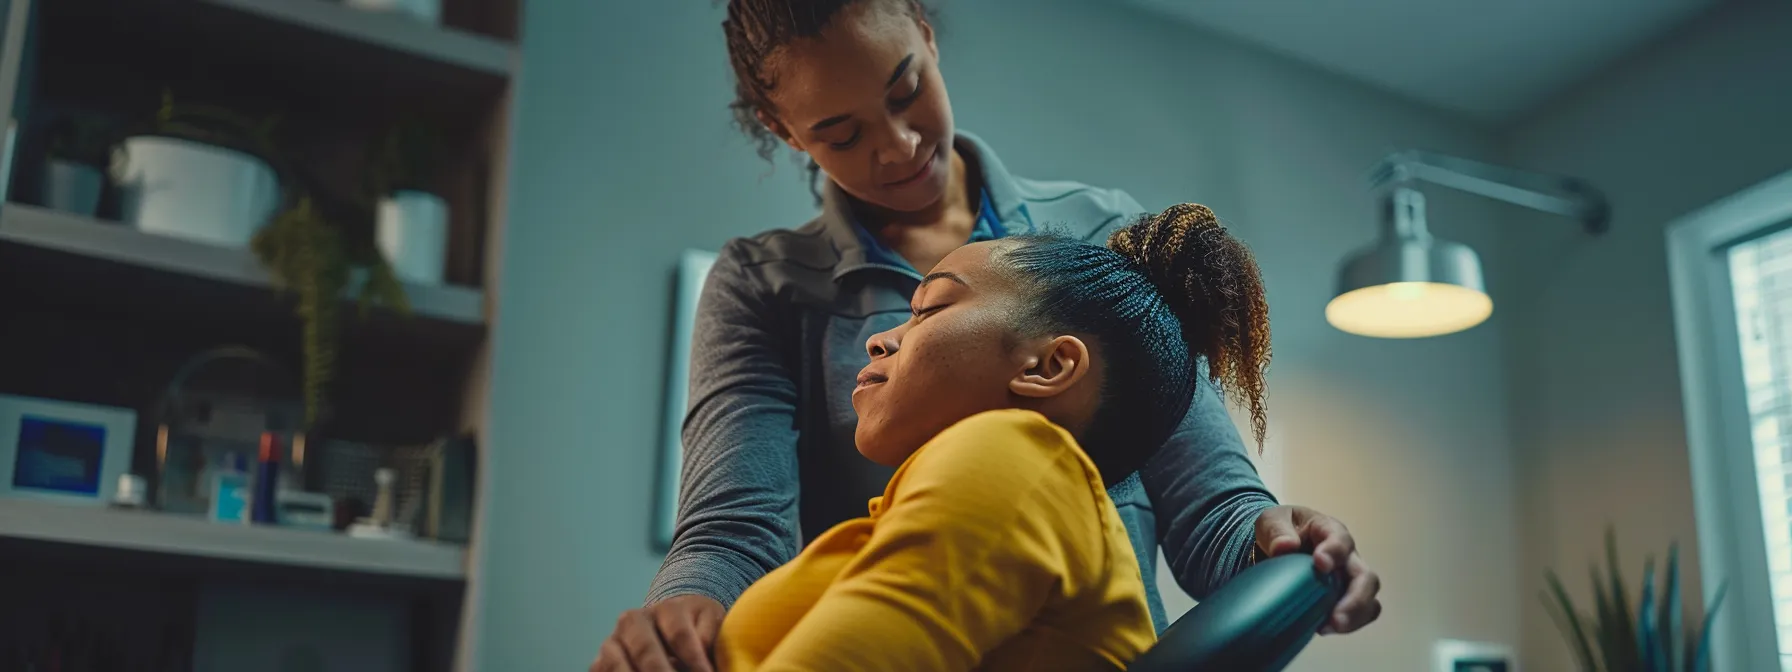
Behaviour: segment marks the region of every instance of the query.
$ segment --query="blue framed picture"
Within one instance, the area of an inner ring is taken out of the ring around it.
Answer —
[[[692,335],[702,288],[716,257],[716,253],[697,250],[687,250],[680,255],[675,283],[673,331],[670,338],[668,375],[657,494],[653,527],[653,542],[662,550],[670,548],[675,531],[682,462],[681,430],[687,409]]]
[[[0,395],[0,495],[104,506],[112,498],[118,478],[128,470],[136,427],[136,414],[133,410],[37,398]]]

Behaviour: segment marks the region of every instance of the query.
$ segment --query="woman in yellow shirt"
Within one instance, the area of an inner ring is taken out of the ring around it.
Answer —
[[[1204,206],[1180,205],[1114,232],[1106,248],[1057,236],[1020,236],[962,246],[936,265],[912,297],[910,321],[868,340],[870,359],[851,398],[859,418],[855,443],[866,458],[900,468],[865,516],[828,530],[791,562],[754,583],[727,614],[716,645],[716,662],[723,671],[984,670],[1122,670],[1155,641],[1136,558],[1106,487],[1139,468],[1185,416],[1205,357],[1207,378],[1250,409],[1259,443],[1264,429],[1263,375],[1269,356],[1268,311],[1255,261]]]

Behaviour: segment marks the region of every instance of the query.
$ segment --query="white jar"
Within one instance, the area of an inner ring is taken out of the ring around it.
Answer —
[[[393,268],[396,276],[403,281],[428,285],[438,285],[443,282],[448,239],[448,207],[444,200],[430,193],[412,190],[399,190],[381,199],[378,205],[376,228],[376,238],[379,248]]]
[[[134,136],[124,141],[124,156],[116,176],[120,191],[123,221],[143,231],[236,248],[246,248],[255,233],[271,219],[279,205],[280,195],[276,174],[267,163],[246,153],[182,139],[162,136]]]

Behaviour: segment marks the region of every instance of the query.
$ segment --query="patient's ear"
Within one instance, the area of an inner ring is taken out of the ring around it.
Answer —
[[[1024,369],[1009,382],[1011,392],[1025,397],[1040,398],[1055,397],[1069,390],[1086,375],[1090,367],[1090,350],[1084,342],[1075,336],[1063,335],[1052,338],[1036,347],[1024,349]]]

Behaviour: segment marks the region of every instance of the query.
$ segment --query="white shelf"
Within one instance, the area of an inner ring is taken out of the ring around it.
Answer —
[[[170,273],[271,290],[272,280],[251,252],[142,232],[117,222],[108,222],[26,205],[7,203],[0,205],[0,243],[15,243]],[[483,325],[483,292],[468,287],[406,284],[405,289],[414,315],[468,325]]]
[[[435,580],[460,581],[466,578],[466,552],[463,547],[424,541],[401,541],[358,539],[335,533],[305,531],[272,527],[216,523],[196,518],[159,513],[75,506],[50,502],[0,498],[0,537],[283,566]]]

